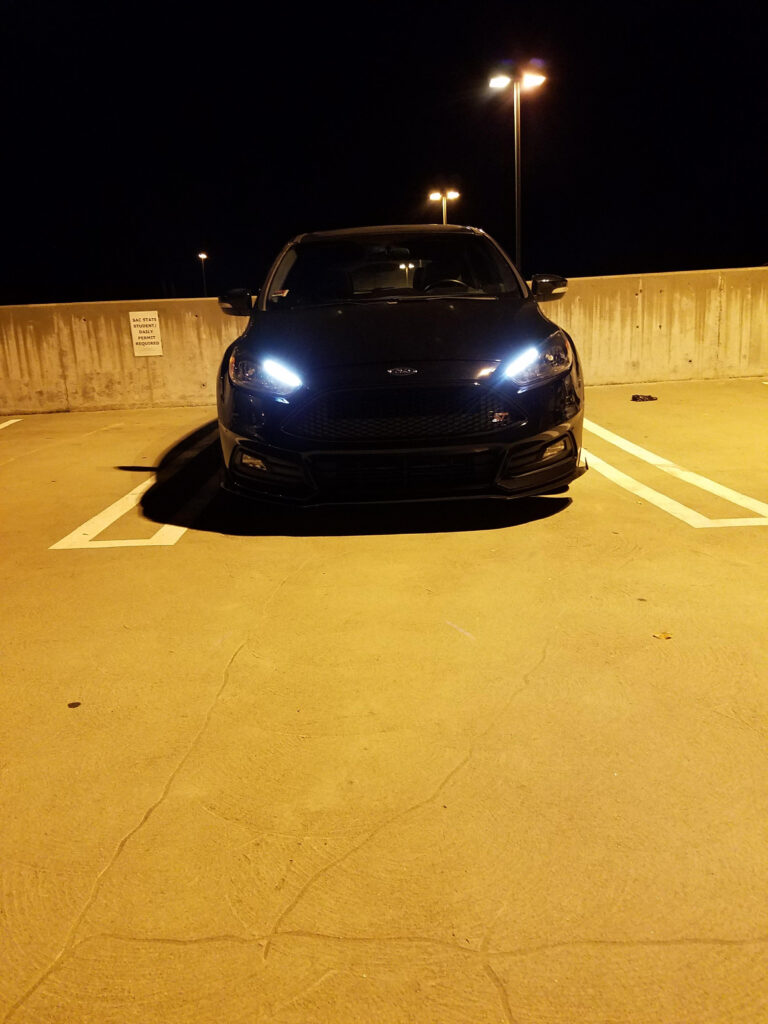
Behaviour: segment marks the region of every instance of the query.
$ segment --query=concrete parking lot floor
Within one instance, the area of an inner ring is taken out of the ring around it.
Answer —
[[[590,471],[564,495],[512,504],[341,510],[302,515],[234,507],[216,488],[216,451],[211,408],[7,417],[1,423],[3,626],[0,737],[0,1020],[17,1024],[260,1022],[267,1024],[761,1024],[768,1020],[768,667],[766,653],[768,466],[764,454],[766,385],[758,380],[593,388],[588,393]],[[637,392],[655,394],[655,402],[631,402]]]

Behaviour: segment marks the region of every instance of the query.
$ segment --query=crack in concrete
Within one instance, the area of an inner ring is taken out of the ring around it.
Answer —
[[[431,795],[418,803],[407,808],[390,817],[370,831],[361,841],[314,873],[279,915],[275,922],[264,950],[264,960],[268,957],[273,937],[280,933],[280,925],[293,910],[317,881],[324,875],[360,850],[377,835],[396,821],[422,808],[435,800],[456,774],[466,766],[475,754],[474,743],[465,758],[449,772]],[[540,658],[523,676],[523,684],[509,696],[499,714],[503,714],[516,698],[531,685],[531,678],[545,661],[549,646],[548,639],[544,644]],[[478,738],[483,738],[493,729],[499,716],[498,712],[487,728]]]
[[[186,947],[227,943],[243,946],[268,945],[276,939],[306,939],[342,945],[380,945],[386,943],[435,948],[479,963],[496,990],[503,1012],[506,1024],[517,1024],[506,987],[490,961],[535,955],[560,949],[599,948],[636,949],[659,947],[689,947],[693,946],[738,947],[768,944],[768,935],[741,939],[713,938],[645,939],[612,940],[602,939],[576,939],[505,950],[490,951],[487,947],[494,927],[505,908],[501,907],[493,919],[479,948],[461,947],[455,943],[430,937],[399,935],[375,936],[347,936],[299,930],[277,932],[273,931],[266,935],[248,937],[230,933],[192,938],[159,937],[132,935],[117,933],[100,933],[72,942],[66,950],[67,955],[73,955],[80,947],[106,940],[143,945]],[[282,1009],[318,987],[331,975],[339,973],[338,969],[332,968],[310,984],[304,992],[292,997],[286,1004],[270,1008],[270,1012]],[[30,996],[57,967],[55,963],[29,992]],[[24,1000],[20,1000],[9,1012],[6,1021],[21,1006]],[[258,977],[257,972],[243,980]]]
[[[346,946],[350,944],[376,946],[386,943],[436,948],[443,952],[479,963],[495,989],[506,1024],[518,1024],[517,1018],[513,1015],[509,994],[504,983],[490,961],[535,955],[561,949],[584,948],[603,948],[636,949],[659,947],[721,946],[736,947],[768,944],[768,935],[750,939],[701,939],[697,938],[618,940],[570,940],[505,951],[488,951],[493,929],[506,908],[502,905],[490,924],[479,949],[462,947],[453,942],[427,937],[400,935],[378,936],[345,936],[301,930],[278,932],[280,939],[306,939]],[[279,936],[273,931],[269,935],[249,937],[231,934],[225,934],[187,939],[132,936],[113,933],[104,933],[82,940],[73,947],[73,951],[86,943],[107,939],[115,941],[149,945],[184,947],[208,944],[233,943],[242,946],[262,945],[266,947]],[[340,972],[336,969],[329,969],[300,993],[285,1003],[269,1009],[270,1014],[286,1008],[321,986],[327,978]],[[245,981],[258,977],[258,973],[252,973]]]
[[[462,947],[458,943],[429,936],[399,935],[344,935],[297,929],[246,936],[229,933],[191,938],[146,936],[117,933],[100,933],[84,938],[73,944],[71,952],[91,943],[103,940],[149,945],[192,946],[207,944],[230,943],[241,945],[263,945],[276,939],[305,939],[342,945],[362,945],[401,944],[434,947],[482,962],[512,958],[521,958],[560,949],[585,948],[652,948],[706,946],[736,948],[746,946],[768,944],[768,936],[735,939],[684,937],[676,939],[575,939],[504,950],[490,950],[486,948]]]
[[[513,1015],[509,992],[490,961],[534,955],[559,949],[586,948],[608,948],[631,949],[659,947],[721,946],[738,947],[768,943],[768,936],[751,939],[702,939],[696,938],[620,940],[571,940],[506,951],[490,952],[487,948],[495,925],[505,908],[501,906],[489,927],[479,949],[461,947],[448,941],[416,936],[341,936],[308,931],[284,931],[279,933],[279,939],[314,939],[325,943],[332,942],[345,946],[352,944],[377,946],[383,943],[393,943],[434,948],[479,963],[495,989],[506,1024],[518,1024],[518,1019]],[[270,944],[277,935],[273,932],[268,935],[249,938],[230,934],[184,939],[143,937],[106,933],[82,940],[74,948],[86,943],[106,939],[125,942],[183,947],[206,944],[233,943],[243,946]],[[338,973],[337,969],[330,968],[306,988],[286,1002],[268,1009],[270,1015],[295,1003],[309,993],[317,989],[330,977]],[[246,981],[258,977],[257,972],[248,976]]]
[[[452,942],[427,937],[394,935],[384,936],[344,936],[308,931],[285,931],[251,938],[230,934],[184,939],[143,937],[106,933],[83,940],[74,947],[100,939],[181,947],[208,944],[233,943],[243,946],[264,945],[264,959],[270,944],[279,936],[280,939],[314,939],[325,943],[332,942],[346,947],[350,944],[376,946],[387,943],[435,948],[480,963],[496,992],[506,1024],[519,1024],[513,1013],[507,988],[490,961],[529,956],[560,949],[585,948],[617,948],[631,949],[659,947],[723,946],[738,947],[768,943],[768,936],[751,939],[700,939],[696,938],[621,940],[571,940],[506,951],[488,951],[493,929],[506,908],[502,905],[490,924],[479,949],[462,947]],[[337,969],[329,969],[300,993],[284,1003],[269,1009],[270,1015],[294,1004],[309,993],[317,989],[330,977],[338,973]],[[258,973],[252,973],[245,981],[258,977]]]
[[[302,561],[296,569],[292,569],[279,583],[274,586],[272,590],[264,600],[260,610],[263,615],[269,605],[288,580],[293,576],[299,575],[304,568],[313,556],[309,555]]]
[[[617,940],[601,939],[574,939],[503,950],[488,950],[493,929],[504,908],[500,908],[478,949],[459,946],[454,942],[419,936],[346,936],[299,930],[280,930],[280,926],[319,879],[352,856],[393,823],[433,802],[460,771],[464,769],[475,754],[476,745],[443,779],[428,797],[388,818],[366,833],[362,840],[314,873],[279,915],[269,933],[261,936],[226,934],[193,938],[160,938],[104,933],[77,940],[77,933],[98,896],[105,878],[114,866],[128,842],[137,834],[167,797],[176,779],[188,761],[208,726],[217,705],[228,683],[232,665],[248,641],[244,640],[235,650],[224,669],[223,679],[200,726],[184,754],[168,778],[159,797],[146,811],[139,822],[121,839],[108,863],[98,875],[86,903],[72,926],[60,951],[49,966],[8,1010],[2,1021],[6,1024],[68,957],[85,944],[104,939],[126,942],[187,946],[221,943],[264,946],[263,958],[267,958],[271,946],[277,937],[307,939],[345,944],[405,943],[436,947],[479,960],[498,994],[508,1024],[515,1024],[506,988],[491,964],[492,960],[514,957],[524,957],[560,950],[580,948],[639,949],[653,947],[721,946],[735,948],[768,943],[768,936],[738,939],[718,938],[638,939]],[[504,704],[503,711],[530,685],[534,674],[547,659],[548,641],[538,661],[523,677],[523,684],[512,693]],[[278,583],[262,605],[262,612],[289,578],[299,572],[309,559]],[[486,737],[497,724],[497,716],[478,738]],[[327,973],[313,987],[328,977]]]
[[[81,947],[97,941],[106,940],[135,944],[158,945],[167,945],[179,947],[224,943],[232,943],[240,945],[250,945],[263,944],[266,940],[266,936],[260,937],[239,935],[234,933],[224,933],[216,935],[187,938],[147,936],[105,932],[83,938],[73,944],[71,948],[72,954]]]
[[[215,708],[229,681],[230,670],[235,660],[248,641],[246,638],[235,650],[225,667],[222,681],[207,711],[202,723],[185,752],[169,776],[159,796],[146,811],[139,822],[119,841],[109,861],[96,877],[90,893],[83,907],[69,931],[61,949],[52,962],[31,986],[11,1005],[3,1019],[3,1024],[7,1024],[22,1006],[61,965],[75,947],[76,935],[85,918],[97,899],[103,882],[116,863],[126,845],[143,827],[167,797],[175,780],[189,759],[207,728]]]
[[[629,939],[625,940],[595,939],[576,939],[517,948],[510,950],[500,950],[487,954],[496,958],[532,956],[544,952],[551,952],[559,949],[576,948],[639,948],[709,946],[722,947],[736,947],[752,945],[762,945],[768,943],[768,935],[759,937],[739,939],[683,937],[678,939]]]
[[[186,764],[207,728],[216,707],[229,681],[230,672],[234,661],[249,641],[247,637],[235,650],[224,669],[223,679],[210,705],[202,723],[187,749],[167,780],[158,799],[149,807],[140,820],[120,841],[108,863],[97,876],[84,906],[71,927],[61,949],[51,963],[9,1008],[2,1020],[2,1024],[7,1024],[27,1001],[63,963],[76,946],[76,935],[84,920],[97,898],[104,879],[114,866],[128,842],[137,834],[167,797],[174,782]],[[263,614],[277,593],[291,577],[300,573],[313,556],[309,556],[275,585],[263,602],[261,610]]]
[[[366,834],[362,841],[358,843],[333,860],[329,862],[312,875],[279,915],[270,933],[264,952],[264,960],[268,957],[272,940],[279,932],[280,926],[283,921],[295,908],[301,900],[320,878],[359,851],[377,835],[396,821],[434,801],[445,787],[458,772],[464,768],[471,758],[471,752],[448,773],[430,796],[388,818]]]
[[[522,677],[523,681],[522,685],[512,692],[500,710],[495,713],[490,724],[484,732],[479,735],[478,740],[486,737],[496,726],[500,718],[508,709],[516,698],[528,688],[532,683],[532,677],[545,662],[550,644],[550,640],[546,640],[543,646],[541,655],[538,660]],[[470,751],[470,757],[474,754],[475,747],[473,746]]]
[[[71,952],[91,943],[103,940],[139,944],[181,947],[223,943],[232,943],[245,946],[265,944],[279,938],[314,940],[341,945],[357,945],[400,944],[436,947],[473,959],[478,957],[479,951],[471,947],[462,947],[455,942],[424,936],[395,935],[365,936],[340,935],[304,930],[286,930],[277,934],[251,935],[246,936],[229,933],[191,938],[147,936],[116,933],[101,933],[81,939],[72,946]]]
[[[497,991],[506,1020],[510,1024],[515,1024],[515,1019],[513,1018],[508,994],[503,983],[491,966],[487,959],[483,964],[485,972],[492,982]]]

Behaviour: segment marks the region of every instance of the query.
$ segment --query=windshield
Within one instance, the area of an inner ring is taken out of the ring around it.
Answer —
[[[309,240],[291,247],[285,254],[272,279],[266,299],[267,308],[301,308],[347,302],[393,301],[439,297],[496,298],[502,295],[522,295],[520,285],[511,267],[486,237],[462,233],[446,234],[410,234],[339,239]]]

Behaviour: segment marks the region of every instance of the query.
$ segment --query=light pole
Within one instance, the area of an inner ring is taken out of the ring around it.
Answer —
[[[504,91],[511,83],[513,87],[514,136],[515,218],[515,264],[519,271],[521,266],[521,184],[520,135],[520,101],[521,91],[527,91],[541,85],[547,78],[537,70],[531,69],[524,69],[511,75],[505,74],[494,75],[490,80],[489,84],[491,88]]]
[[[207,253],[201,252],[197,254],[201,262],[201,266],[203,287],[203,296],[207,297],[206,279],[205,270],[205,261],[208,257]]]
[[[443,224],[447,224],[447,201],[459,198],[460,193],[455,190],[449,190],[445,191],[434,191],[429,194],[429,199],[432,201],[442,201],[442,210]]]

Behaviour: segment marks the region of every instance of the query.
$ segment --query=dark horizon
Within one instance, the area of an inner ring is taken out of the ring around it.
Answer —
[[[443,4],[371,4],[365,14],[344,2],[292,17],[262,12],[244,32],[238,10],[224,3],[212,18],[139,4],[120,20],[87,3],[70,12],[44,1],[33,8],[12,2],[6,15],[8,108],[0,304],[184,297],[203,293],[198,251],[206,250],[208,295],[236,286],[256,287],[279,247],[299,232],[374,224],[438,222],[441,206],[426,199],[433,187],[456,186],[462,198],[449,205],[449,221],[481,227],[514,254],[513,134],[510,104],[487,89],[487,79],[499,61],[536,57],[546,61],[548,82],[522,103],[522,270],[574,277],[757,266],[768,263],[766,96],[761,62],[766,17],[757,4],[736,1],[716,24],[697,9],[652,2],[636,13],[597,3],[588,9],[551,3],[534,18],[521,4],[487,3],[470,12]]]

